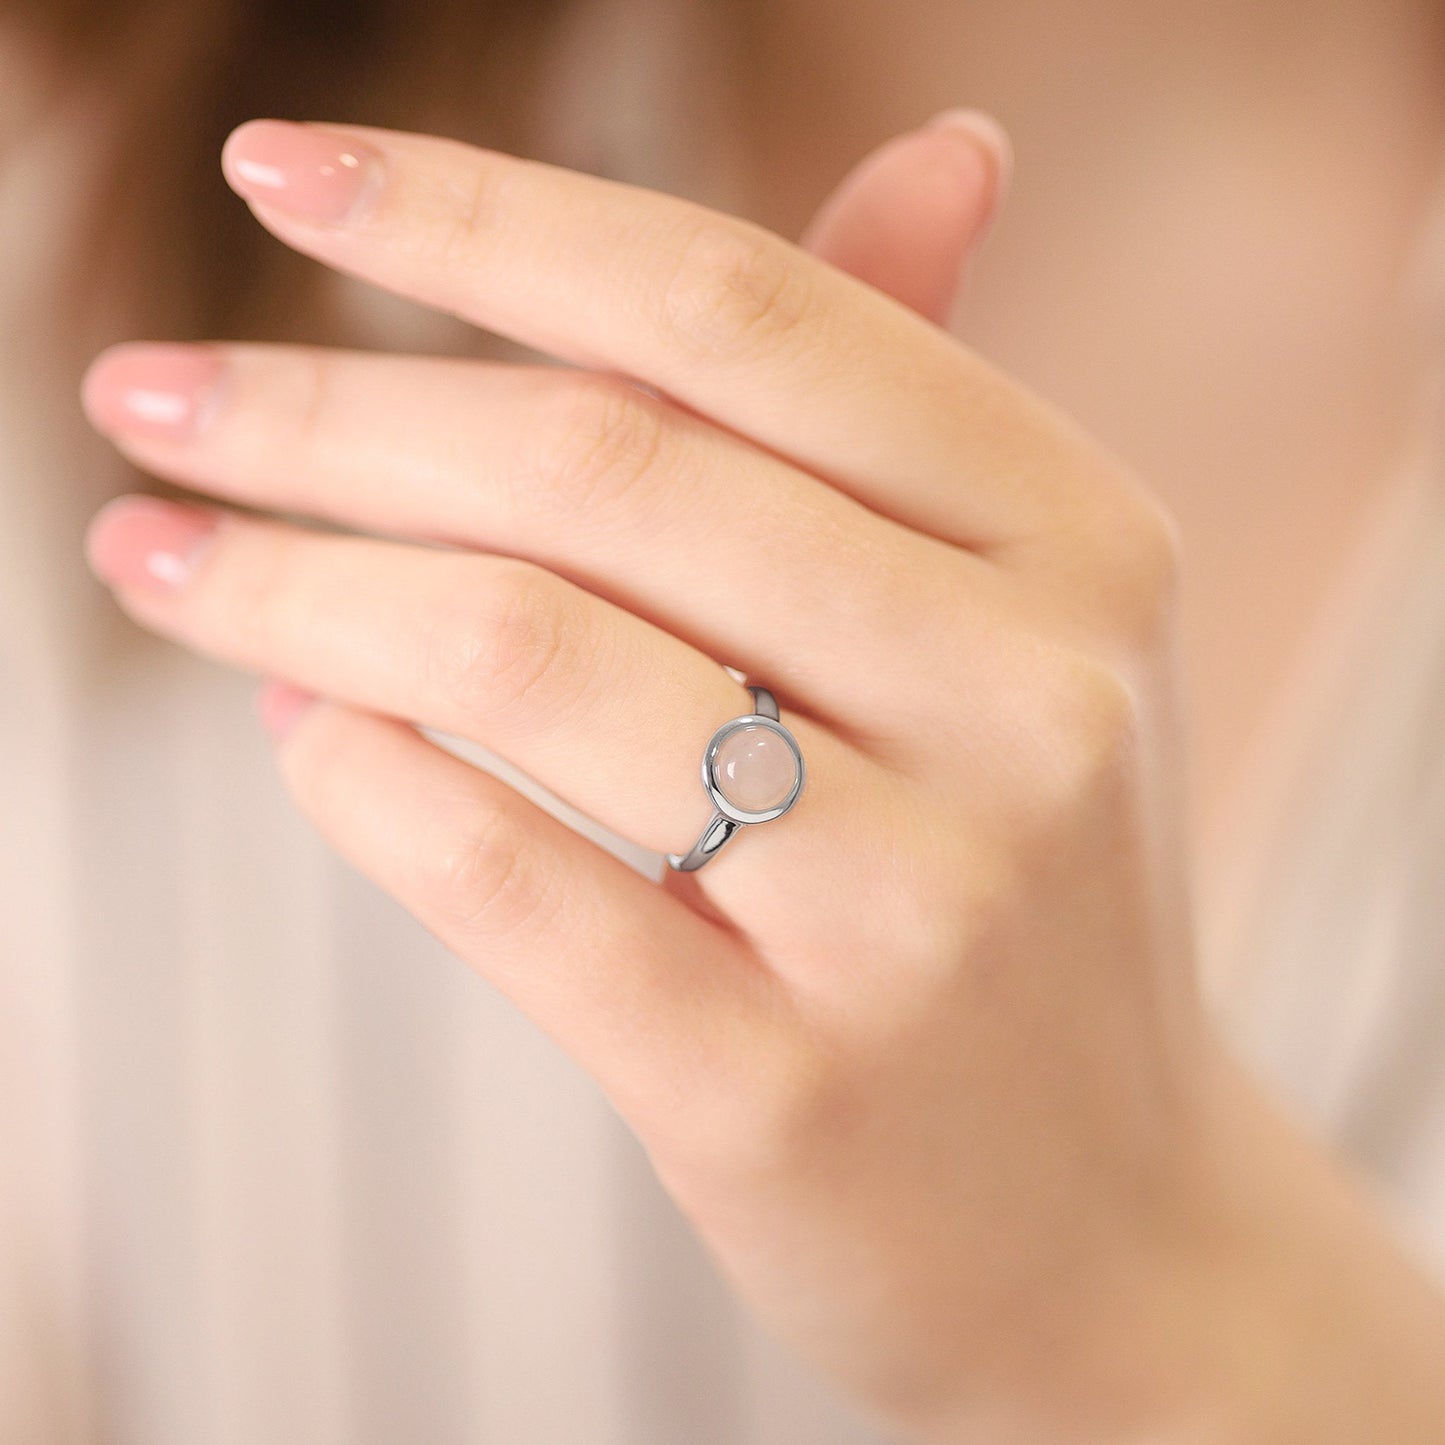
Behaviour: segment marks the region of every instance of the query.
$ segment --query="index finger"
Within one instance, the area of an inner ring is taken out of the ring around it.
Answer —
[[[1118,485],[1094,447],[1040,402],[911,310],[752,223],[644,189],[442,139],[374,129],[255,121],[232,133],[224,154],[226,176],[278,238],[327,264],[573,363],[621,372],[652,386],[909,525],[976,549],[1026,539],[1099,510],[1088,479]]]

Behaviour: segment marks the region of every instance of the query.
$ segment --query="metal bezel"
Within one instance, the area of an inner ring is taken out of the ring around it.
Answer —
[[[740,716],[723,725],[712,737],[703,756],[701,771],[703,784],[718,812],[728,819],[739,824],[750,825],[771,821],[783,815],[796,803],[805,782],[805,765],[799,744],[787,728],[775,719],[754,713]],[[716,774],[716,759],[723,744],[734,732],[753,727],[766,728],[780,737],[792,753],[796,766],[796,780],[788,797],[778,807],[757,813],[744,812],[729,802],[719,786]]]

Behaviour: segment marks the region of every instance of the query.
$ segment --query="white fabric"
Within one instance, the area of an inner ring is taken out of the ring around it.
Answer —
[[[1214,1005],[1225,1030],[1316,1136],[1349,1158],[1373,1181],[1406,1241],[1445,1280],[1445,788],[1445,492],[1431,471],[1421,470],[1362,550],[1359,567],[1322,615],[1272,744],[1259,752],[1260,789],[1281,811],[1242,854],[1244,900],[1236,900],[1232,937],[1221,936]],[[1313,703],[1313,730],[1303,727],[1304,702]]]

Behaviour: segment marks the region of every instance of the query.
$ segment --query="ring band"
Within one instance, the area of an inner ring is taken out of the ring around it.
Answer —
[[[686,855],[667,854],[667,864],[676,871],[696,871],[708,863],[739,828],[771,821],[785,814],[797,801],[805,782],[805,767],[797,740],[781,723],[776,699],[768,689],[750,685],[755,710],[725,723],[713,736],[704,752],[701,771],[703,785],[715,809],[695,846]]]

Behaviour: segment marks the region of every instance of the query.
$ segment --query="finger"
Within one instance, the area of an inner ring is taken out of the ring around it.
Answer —
[[[996,578],[979,560],[882,517],[825,484],[625,381],[576,370],[249,346],[131,346],[104,354],[86,379],[86,403],[93,418],[142,466],[174,480],[251,506],[323,517],[356,529],[478,546],[539,562],[760,678],[832,721],[858,727],[875,720],[878,684],[888,677],[899,700],[917,683],[898,666],[943,584],[929,578],[970,564]]]
[[[655,852],[687,852],[712,811],[699,780],[699,763],[709,738],[723,723],[752,710],[752,698],[723,668],[683,642],[534,565],[513,559],[304,532],[296,528],[136,498],[110,504],[92,526],[89,555],[131,614],[148,626],[211,656],[374,712],[389,713],[472,741],[498,754],[602,826]],[[761,928],[792,909],[800,876],[826,895],[843,889],[834,858],[816,845],[856,822],[857,800],[884,788],[885,774],[782,699],[785,719],[809,766],[806,790],[791,812],[751,832],[747,847],[730,846],[698,876],[709,896],[744,926]]]
[[[226,173],[275,235],[329,264],[573,362],[636,377],[913,526],[974,547],[1021,541],[1074,528],[1124,485],[1094,446],[1045,406],[907,308],[756,226],[675,198],[443,140],[391,132],[255,122],[232,134],[225,153]]]
[[[1003,203],[1011,170],[1011,148],[1003,127],[982,112],[946,111],[926,128],[895,137],[865,158],[840,184],[806,230],[800,244],[811,253],[898,300],[937,325],[947,326],[968,270]]]
[[[785,1012],[781,986],[737,939],[487,774],[469,766],[401,725],[327,702],[308,706],[294,696],[263,703],[263,713],[280,720],[279,762],[299,809],[341,855],[395,898],[592,1073],[626,1117],[650,1140],[663,1141],[685,1125],[696,1130],[704,1098],[742,1089],[762,1043]]]

